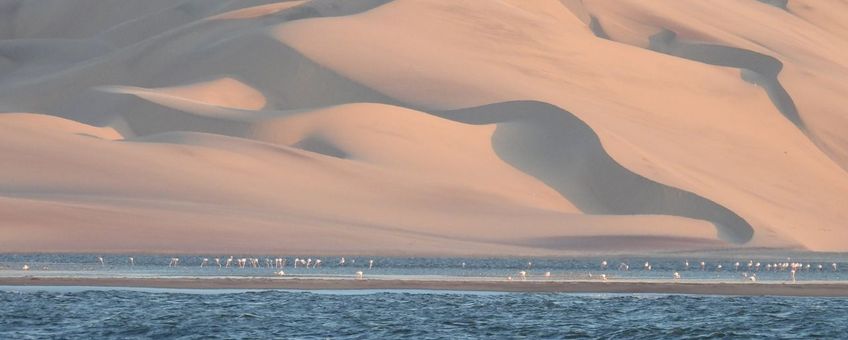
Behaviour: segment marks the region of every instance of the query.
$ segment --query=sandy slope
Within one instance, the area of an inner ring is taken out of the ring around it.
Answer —
[[[744,246],[848,250],[848,178],[843,104],[846,43],[838,4],[790,1],[786,10],[756,2],[538,0],[458,1],[373,0],[249,1],[72,0],[31,2],[9,0],[0,4],[0,112],[38,112],[42,114],[0,114],[0,249],[11,251],[234,251],[411,254],[553,254],[580,251],[666,250]],[[86,6],[98,6],[98,16],[86,13],[74,12]]]

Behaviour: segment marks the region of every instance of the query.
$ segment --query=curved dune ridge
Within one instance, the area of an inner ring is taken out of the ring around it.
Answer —
[[[774,247],[829,251],[848,251],[848,116],[840,109],[848,95],[843,79],[848,75],[847,13],[840,4],[798,0],[718,2],[681,1],[509,0],[500,1],[328,0],[278,1],[47,0],[38,2],[14,0],[0,4],[0,113],[0,121],[0,248],[12,251],[208,252],[212,251],[406,255],[557,255],[592,252],[666,251],[744,247]],[[81,9],[97,7],[97,16]]]

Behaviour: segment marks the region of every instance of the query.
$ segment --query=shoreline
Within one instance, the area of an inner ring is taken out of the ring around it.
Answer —
[[[419,290],[497,292],[577,293],[612,293],[635,294],[646,293],[669,294],[757,296],[848,297],[848,282],[779,283],[686,282],[628,281],[559,281],[529,280],[525,281],[487,280],[443,280],[421,279],[379,279],[277,278],[244,277],[188,278],[183,277],[139,278],[112,277],[92,278],[70,277],[43,277],[30,276],[26,277],[0,277],[0,286],[45,286],[139,288],[200,289],[253,289],[312,290]]]

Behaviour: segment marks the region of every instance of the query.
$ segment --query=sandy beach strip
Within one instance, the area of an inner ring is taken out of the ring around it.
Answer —
[[[130,278],[120,277],[98,278],[62,277],[0,277],[0,286],[73,286],[194,289],[275,289],[298,290],[434,290],[457,291],[521,292],[600,293],[647,293],[670,294],[725,295],[772,296],[811,296],[848,297],[848,283],[837,282],[785,283],[682,282],[606,281],[555,281],[447,280],[417,279],[361,279],[291,278],[164,278]]]

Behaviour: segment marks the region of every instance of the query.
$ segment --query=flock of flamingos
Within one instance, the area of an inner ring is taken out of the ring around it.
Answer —
[[[837,263],[831,263],[828,269],[824,264],[793,262],[789,258],[784,262],[761,263],[750,260],[746,263],[734,262],[731,269],[739,273],[742,280],[756,282],[757,278],[756,273],[761,271],[770,272],[787,272],[792,283],[796,281],[796,273],[803,271],[815,271],[822,272],[826,270],[837,272],[839,268]],[[284,269],[289,265],[288,258],[264,258],[262,262],[259,258],[237,258],[230,256],[226,258],[202,258],[199,267],[236,268],[270,268],[275,270],[275,274],[279,276],[286,276]],[[693,265],[687,260],[683,260],[681,271],[692,270],[706,271],[711,270],[718,272],[726,270],[721,262],[709,267],[705,261],[701,261]],[[324,261],[320,259],[304,258],[295,258],[292,262],[292,268],[316,269],[323,266]],[[533,266],[533,262],[527,262],[525,270],[518,271],[515,279],[527,280],[528,272]],[[355,259],[347,260],[342,256],[337,263],[337,267],[353,266],[357,263]],[[180,257],[172,257],[167,266],[174,269],[180,265]],[[622,271],[631,271],[630,265],[625,262],[620,262],[615,270]],[[599,267],[600,271],[607,271],[612,269],[608,261],[602,260]],[[593,279],[608,280],[607,274],[593,275],[589,273],[588,278]],[[654,268],[650,262],[645,262],[641,269],[645,271],[650,271]],[[672,280],[681,280],[682,276],[679,271],[673,271]],[[131,267],[136,266],[134,257],[127,257],[127,264]],[[97,263],[102,266],[106,265],[104,258],[98,255]],[[354,275],[361,280],[364,276],[364,271],[358,271]],[[375,261],[371,258],[368,262],[368,269],[373,269]],[[23,264],[22,271],[28,271],[32,268],[28,264]],[[553,275],[549,271],[544,273],[544,278],[549,278]],[[462,262],[460,267],[465,268],[467,263]],[[513,280],[513,276],[508,276],[507,280]]]

